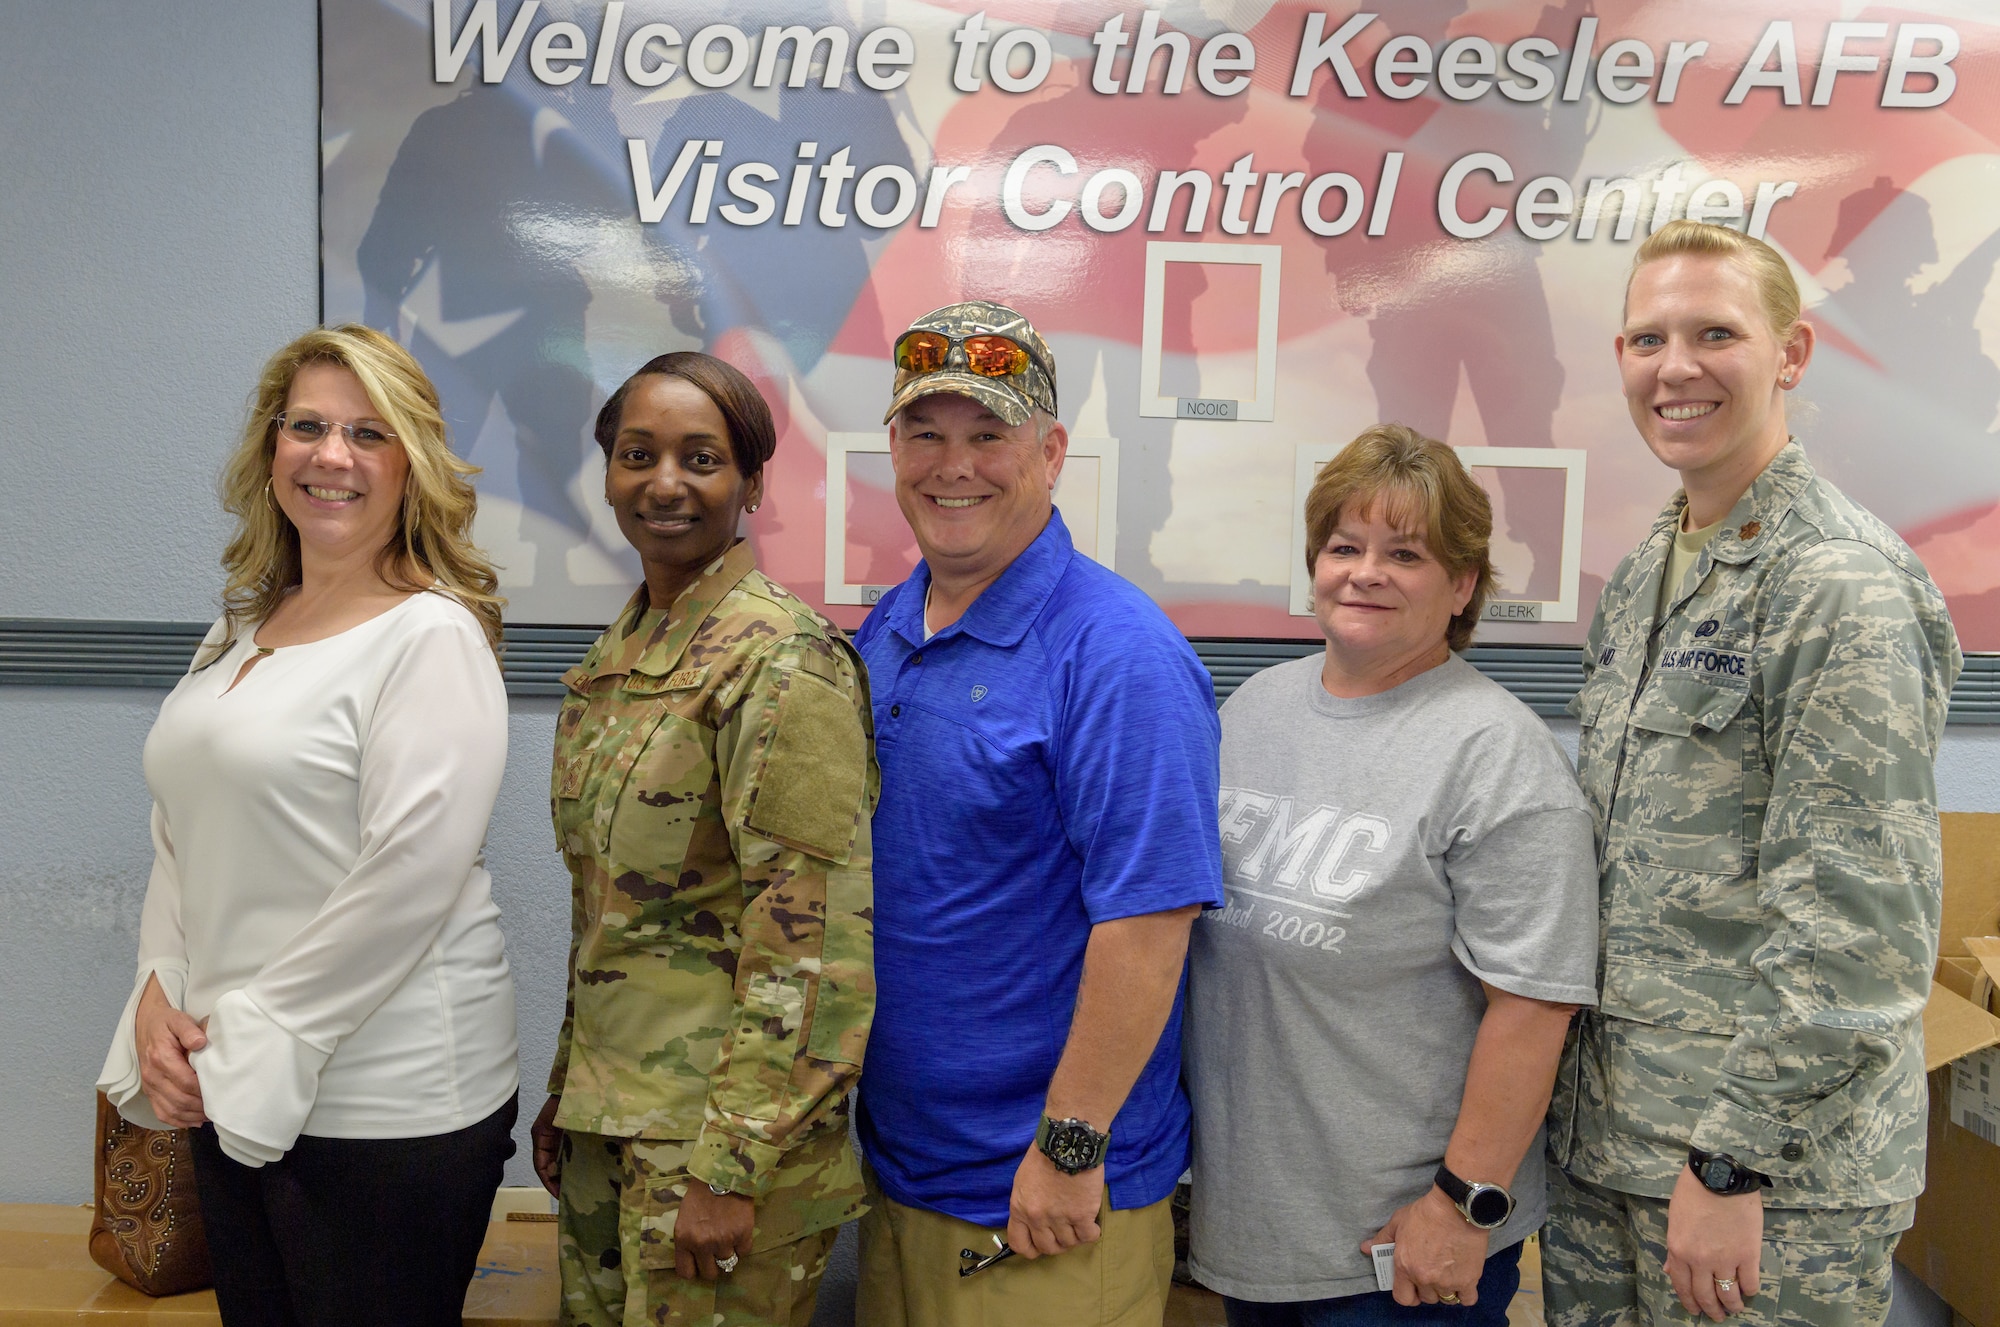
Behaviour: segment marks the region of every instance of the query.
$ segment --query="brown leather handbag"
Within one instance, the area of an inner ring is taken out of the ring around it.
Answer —
[[[153,1131],[127,1122],[102,1092],[97,1094],[97,1151],[95,1171],[95,1213],[89,1236],[91,1260],[121,1280],[151,1297],[178,1294],[207,1287],[211,1280],[209,1252],[197,1197],[191,1148],[186,1130]]]

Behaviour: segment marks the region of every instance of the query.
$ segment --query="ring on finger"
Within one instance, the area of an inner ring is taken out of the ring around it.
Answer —
[[[1725,1277],[1715,1277],[1714,1283],[1717,1290],[1723,1292],[1731,1292],[1737,1288],[1737,1283],[1733,1278]]]
[[[724,1273],[732,1273],[739,1261],[739,1255],[733,1254],[725,1258],[718,1259],[716,1263],[719,1270]]]
[[[1456,1291],[1443,1291],[1438,1294],[1439,1302],[1449,1305],[1459,1305],[1462,1299]]]

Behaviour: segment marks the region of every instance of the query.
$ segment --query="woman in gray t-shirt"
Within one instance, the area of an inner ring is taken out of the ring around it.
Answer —
[[[1220,815],[1228,904],[1195,927],[1185,1053],[1195,1112],[1192,1271],[1227,1296],[1231,1327],[1390,1323],[1502,1323],[1519,1280],[1519,1245],[1545,1215],[1540,1129],[1570,1014],[1595,998],[1597,907],[1592,820],[1560,746],[1531,711],[1460,659],[1492,585],[1489,501],[1449,448],[1398,425],[1372,427],[1322,470],[1305,504],[1315,612],[1328,643],[1324,655],[1269,669],[1248,681],[1224,707]],[[1371,1250],[1393,1242],[1393,1292],[1379,1291]]]

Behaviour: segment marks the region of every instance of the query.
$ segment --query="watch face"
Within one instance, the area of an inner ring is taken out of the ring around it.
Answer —
[[[1059,1125],[1051,1130],[1048,1142],[1047,1153],[1056,1165],[1067,1172],[1074,1173],[1093,1165],[1097,1159],[1096,1137],[1088,1128],[1072,1125]]]
[[[1502,1189],[1490,1186],[1478,1188],[1471,1194],[1468,1206],[1470,1215],[1474,1223],[1485,1228],[1496,1227],[1505,1221],[1511,1210],[1511,1203],[1508,1196]]]
[[[1728,1188],[1734,1178],[1734,1167],[1727,1161],[1720,1158],[1714,1158],[1703,1164],[1699,1177],[1705,1186],[1713,1191],[1720,1192]]]

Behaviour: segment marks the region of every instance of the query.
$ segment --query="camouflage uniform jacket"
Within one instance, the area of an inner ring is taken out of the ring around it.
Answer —
[[[756,570],[749,545],[740,543],[708,567],[664,615],[647,613],[644,587],[564,680],[569,692],[558,718],[551,796],[557,839],[574,881],[569,996],[549,1088],[562,1097],[555,1123],[568,1130],[626,1138],[696,1140],[686,1168],[697,1179],[763,1198],[788,1150],[840,1134],[832,1152],[858,1194],[859,1174],[845,1140],[845,1098],[858,1078],[874,1007],[870,817],[879,789],[863,663],[840,631]]]
[[[1816,476],[1799,445],[1788,444],[1734,507],[1657,624],[1658,583],[1686,500],[1679,494],[1607,585],[1585,647],[1585,683],[1570,709],[1581,718],[1578,775],[1598,821],[1602,1003],[1572,1028],[1551,1109],[1550,1152],[1573,1176],[1657,1199],[1670,1196],[1690,1146],[1726,1153],[1771,1177],[1770,1206],[1865,1208],[1911,1200],[1923,1187],[1926,1099],[1920,1017],[1930,989],[1941,907],[1941,856],[1933,764],[1961,654],[1941,596],[1914,555],[1890,529]]]

